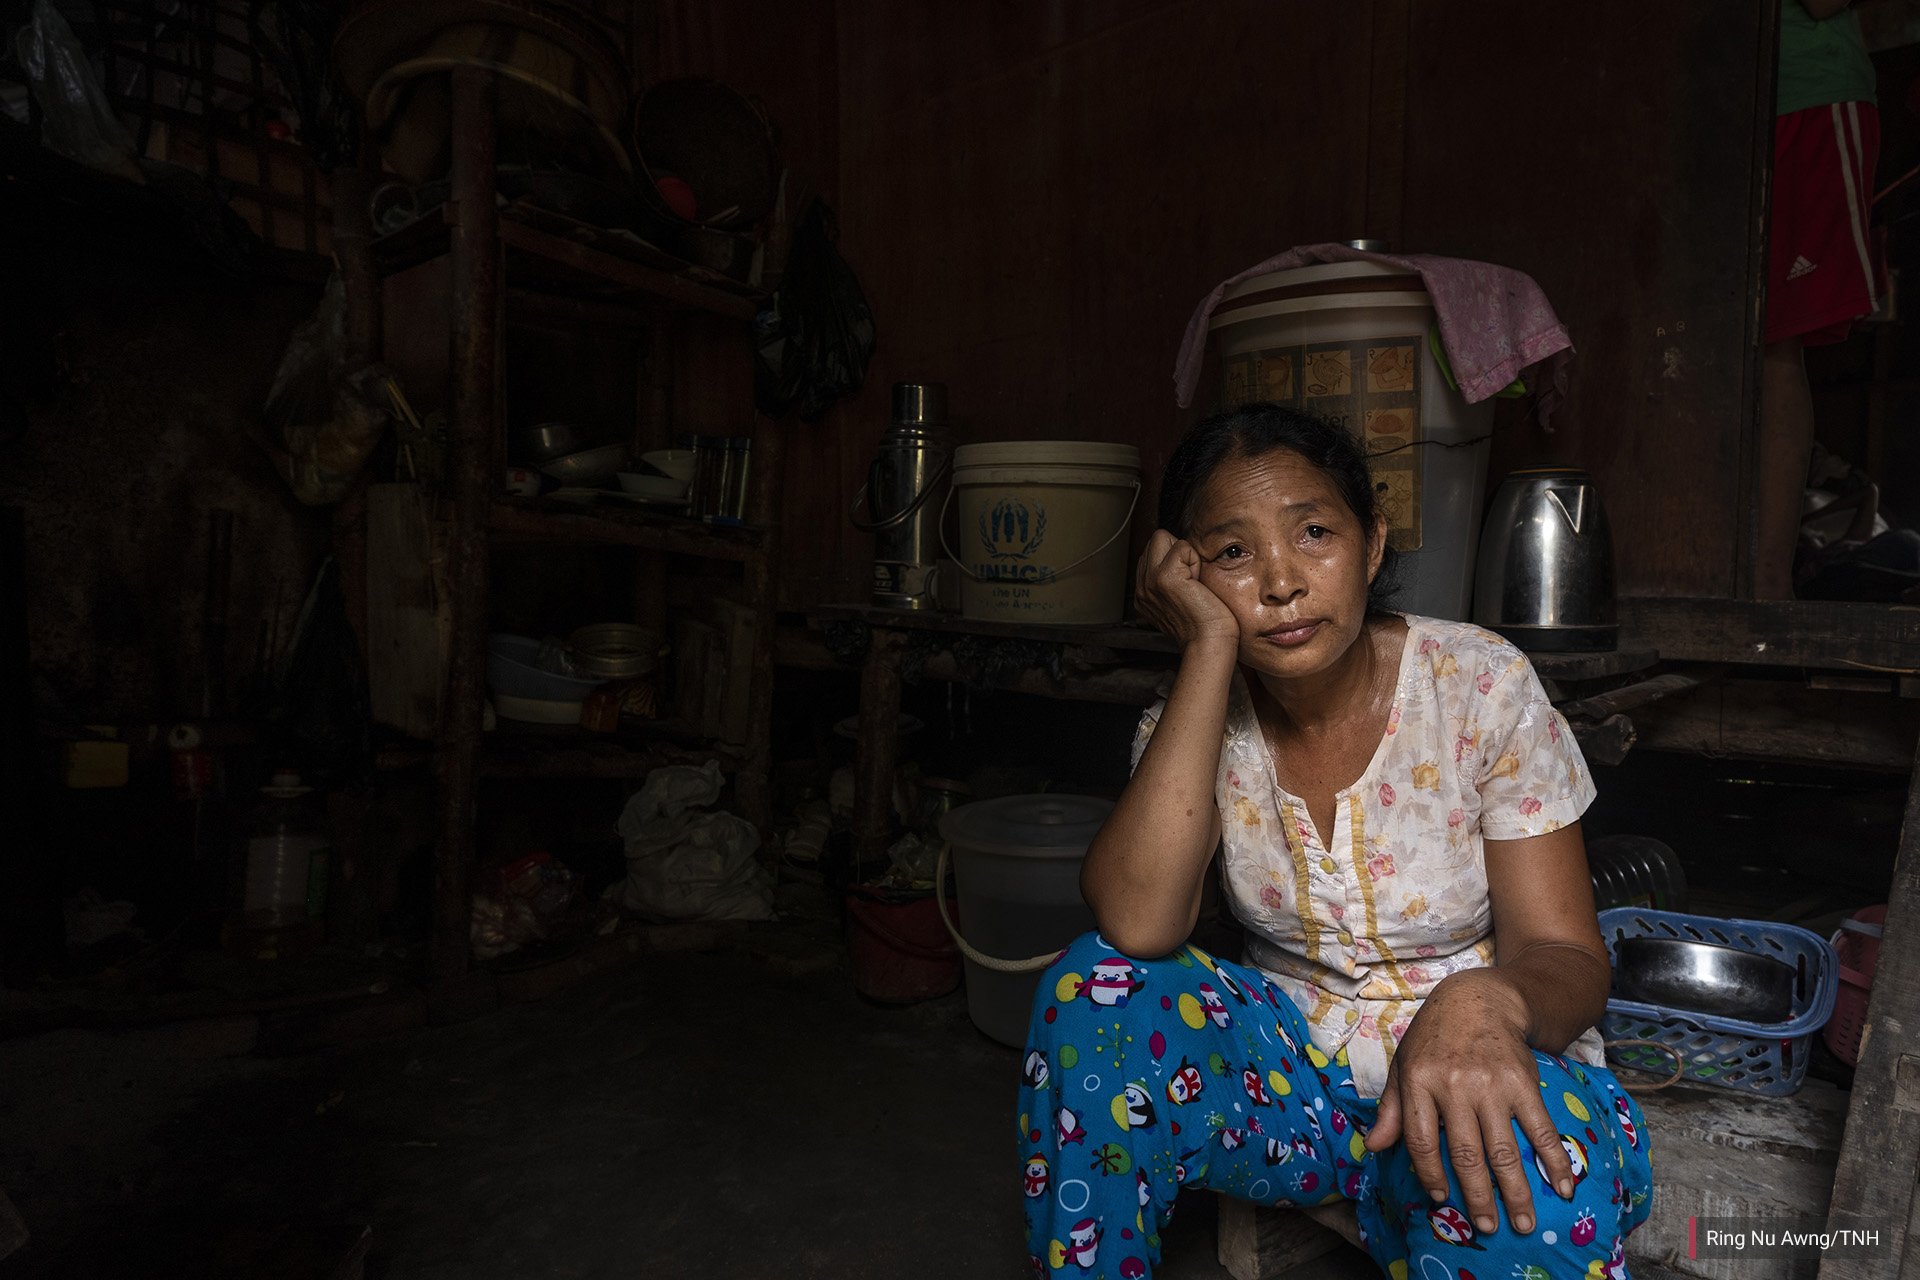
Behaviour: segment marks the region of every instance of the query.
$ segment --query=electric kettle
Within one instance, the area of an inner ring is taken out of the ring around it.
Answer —
[[[1507,636],[1522,649],[1549,652],[1605,651],[1616,647],[1617,629],[1612,546],[1609,527],[1598,493],[1586,472],[1572,468],[1536,468],[1512,472],[1501,485],[1491,503],[1478,548],[1473,620]]]

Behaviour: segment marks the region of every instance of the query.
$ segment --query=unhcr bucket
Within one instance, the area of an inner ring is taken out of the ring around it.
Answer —
[[[953,540],[946,542],[947,553],[962,575],[961,614],[970,619],[1053,624],[1113,624],[1123,615],[1129,526],[1141,490],[1138,449],[1128,445],[1064,441],[1011,441],[963,445],[954,450],[950,501],[956,512]]]

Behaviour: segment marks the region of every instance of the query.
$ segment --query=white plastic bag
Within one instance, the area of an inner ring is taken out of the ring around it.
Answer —
[[[674,766],[653,770],[623,811],[617,827],[626,844],[629,877],[607,890],[623,907],[654,919],[678,921],[767,920],[773,915],[773,887],[770,873],[754,856],[760,837],[753,825],[733,814],[704,810],[718,798],[723,784],[718,762],[709,760],[703,767]]]
[[[63,16],[46,0],[35,0],[26,23],[15,34],[14,51],[42,113],[43,140],[50,149],[92,168],[140,184],[146,179],[138,164],[132,139],[114,112],[86,53]]]

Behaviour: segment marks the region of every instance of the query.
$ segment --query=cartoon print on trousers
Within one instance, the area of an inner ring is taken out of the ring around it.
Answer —
[[[1138,992],[1144,985],[1143,980],[1134,976],[1135,969],[1125,958],[1115,957],[1101,960],[1094,965],[1089,976],[1080,983],[1077,994],[1084,995],[1095,1005],[1123,1008],[1132,994]]]
[[[1244,1143],[1244,1134],[1240,1131],[1229,1128],[1223,1128],[1220,1132],[1220,1143],[1223,1150],[1230,1152],[1238,1149]]]
[[[1078,1143],[1084,1144],[1087,1137],[1087,1133],[1078,1116],[1069,1107],[1061,1106],[1058,1111],[1056,1119],[1058,1136],[1056,1145],[1061,1146]]]
[[[1248,1003],[1247,998],[1242,989],[1232,975],[1222,969],[1216,968],[1215,976],[1228,993],[1239,1005],[1244,1006]]]
[[[1024,1167],[1023,1184],[1025,1197],[1037,1198],[1045,1194],[1050,1182],[1049,1163],[1043,1154],[1036,1153],[1028,1158]]]
[[[1210,984],[1201,981],[1198,985],[1198,990],[1205,1013],[1216,1027],[1224,1029],[1231,1025],[1231,1015],[1220,995]]]
[[[1182,1105],[1197,1099],[1203,1093],[1204,1083],[1199,1069],[1183,1056],[1180,1064],[1167,1083],[1166,1092],[1170,1100],[1177,1105]]]
[[[1023,1070],[1023,1082],[1026,1086],[1037,1090],[1045,1087],[1049,1078],[1050,1070],[1046,1054],[1043,1050],[1037,1048],[1030,1051],[1025,1060]]]
[[[1597,1223],[1594,1213],[1589,1209],[1581,1211],[1570,1228],[1568,1238],[1573,1245],[1584,1247],[1592,1243],[1597,1234]]]
[[[1257,1071],[1252,1065],[1242,1070],[1243,1087],[1254,1105],[1267,1106],[1272,1104],[1272,1098],[1268,1093]]]
[[[1266,1141],[1264,1159],[1267,1166],[1278,1166],[1286,1163],[1292,1158],[1293,1148],[1290,1143],[1277,1138],[1270,1138]]]
[[[1606,1260],[1594,1259],[1589,1261],[1587,1272],[1588,1280],[1627,1280],[1628,1272],[1624,1255],[1624,1242],[1617,1237],[1613,1243],[1609,1256]]]
[[[1572,1136],[1562,1133],[1560,1139],[1572,1169],[1573,1181],[1577,1184],[1586,1178],[1588,1171],[1588,1158],[1585,1146]],[[1535,1150],[1532,1157],[1544,1185],[1552,1185],[1554,1180],[1541,1155]]]
[[[1127,1083],[1122,1093],[1114,1097],[1111,1104],[1111,1112],[1116,1125],[1124,1132],[1136,1129],[1149,1130],[1157,1123],[1157,1114],[1143,1080]]]
[[[1640,1144],[1638,1132],[1633,1120],[1628,1102],[1624,1097],[1615,1097],[1614,1103],[1617,1125],[1627,1139],[1632,1150],[1639,1150]]]
[[[1056,1267],[1071,1263],[1088,1272],[1095,1266],[1100,1240],[1104,1233],[1097,1221],[1092,1218],[1084,1218],[1069,1229],[1067,1242],[1054,1242],[1054,1250],[1059,1257]]]
[[[1450,1205],[1440,1205],[1428,1211],[1427,1218],[1433,1235],[1443,1243],[1471,1248],[1484,1251],[1485,1246],[1476,1241],[1473,1225],[1461,1211]]]

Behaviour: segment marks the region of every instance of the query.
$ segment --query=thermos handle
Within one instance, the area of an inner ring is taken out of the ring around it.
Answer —
[[[870,463],[868,481],[858,492],[849,512],[850,521],[862,532],[873,533],[888,531],[904,523],[916,513],[947,474],[951,464],[950,456],[943,460],[926,484],[901,511],[877,521],[864,521],[856,514],[876,485],[876,473],[881,460],[878,456]]]
[[[1142,490],[1141,481],[1137,479],[1132,482],[1133,495],[1126,513],[1114,532],[1095,549],[1065,567],[1052,571],[1042,578],[1034,580],[1038,583],[1052,582],[1096,557],[1128,530]],[[947,553],[947,557],[966,576],[977,581],[992,580],[969,569],[951,547],[946,535],[946,514],[951,505],[954,492],[950,489],[937,522],[942,549]]]

